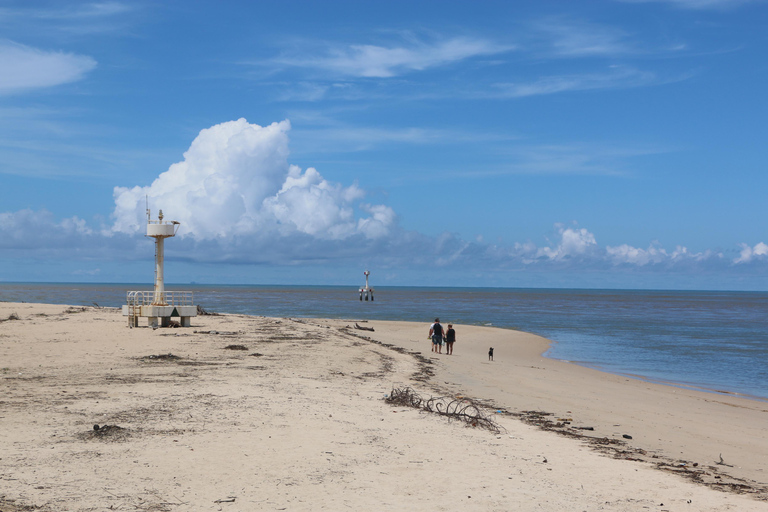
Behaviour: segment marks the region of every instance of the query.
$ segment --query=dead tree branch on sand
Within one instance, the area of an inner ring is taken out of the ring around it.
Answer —
[[[406,406],[420,409],[430,413],[434,413],[464,422],[469,426],[483,428],[497,434],[504,429],[484,413],[483,407],[468,399],[457,399],[450,397],[432,397],[425,399],[420,396],[410,387],[400,389],[395,387],[384,400],[393,405]]]

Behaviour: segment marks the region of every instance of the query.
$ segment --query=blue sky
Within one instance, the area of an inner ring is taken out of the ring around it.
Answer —
[[[181,224],[178,236],[166,243],[168,282],[322,284],[360,284],[363,269],[370,268],[372,284],[460,286],[729,289],[768,289],[766,134],[768,59],[768,3],[756,0],[637,0],[509,2],[288,2],[78,2],[0,1],[0,281],[152,282],[153,242],[143,236],[145,201]]]

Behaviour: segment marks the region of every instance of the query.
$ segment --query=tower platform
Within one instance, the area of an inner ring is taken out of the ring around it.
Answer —
[[[147,318],[149,327],[155,328],[160,327],[169,327],[176,321],[179,327],[191,327],[191,318],[197,316],[197,306],[193,305],[193,293],[189,291],[164,291],[159,295],[152,291],[128,291],[127,296],[127,304],[122,306],[122,315],[128,317],[129,327],[139,327],[139,318]]]

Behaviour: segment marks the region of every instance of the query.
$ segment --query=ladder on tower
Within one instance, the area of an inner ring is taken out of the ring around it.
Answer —
[[[129,327],[132,328],[138,326],[138,319],[140,315],[140,309],[141,307],[137,295],[139,294],[136,292],[128,292],[127,302],[128,304],[128,317]]]

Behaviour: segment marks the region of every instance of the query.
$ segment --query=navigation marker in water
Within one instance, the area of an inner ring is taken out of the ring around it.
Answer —
[[[364,273],[366,279],[366,283],[364,288],[360,288],[359,293],[360,291],[360,301],[362,301],[364,296],[366,301],[370,300],[373,301],[374,299],[373,293],[374,289],[370,287],[369,288],[368,277],[370,273],[367,269]]]

